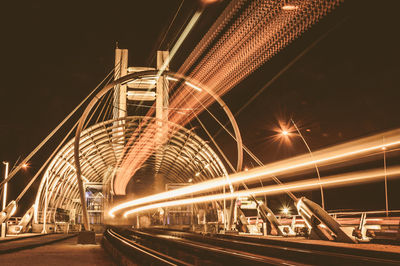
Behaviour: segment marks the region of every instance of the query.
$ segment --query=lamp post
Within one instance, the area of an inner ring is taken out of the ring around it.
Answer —
[[[3,190],[3,195],[2,210],[4,210],[6,206],[7,194],[7,181],[4,185]],[[5,238],[6,234],[6,223],[2,223],[1,228],[1,238]],[[9,162],[3,162],[4,165],[5,163],[5,177],[3,178],[7,179],[8,175],[9,166]]]
[[[282,212],[286,217],[289,213],[289,208],[287,207],[283,207]]]
[[[47,214],[48,198],[48,176],[47,173],[45,176],[46,180],[45,179],[46,184],[45,191],[45,205],[43,215],[42,213],[43,219],[43,228],[41,233],[43,234],[47,234],[46,226],[47,218]]]
[[[385,193],[385,198],[386,216],[388,217],[389,212],[388,203],[388,193],[387,178],[387,174],[386,157],[386,147],[382,147],[383,152],[384,166],[384,175]]]
[[[301,132],[297,126],[293,119],[291,119],[291,121],[299,136],[300,136],[306,147],[309,152],[311,158],[313,161],[313,154],[309,146]],[[322,185],[320,184],[321,201],[322,209],[325,209],[324,196]],[[319,183],[321,180],[321,179],[318,167],[316,163],[314,161],[314,164],[318,178]],[[281,133],[284,137],[288,137],[289,133],[287,130],[282,130]]]

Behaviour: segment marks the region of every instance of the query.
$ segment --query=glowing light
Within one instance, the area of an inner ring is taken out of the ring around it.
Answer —
[[[259,195],[268,195],[281,193],[286,190],[295,191],[317,188],[321,185],[328,187],[343,185],[354,185],[354,184],[366,181],[372,181],[381,178],[383,174],[381,169],[371,170],[360,172],[356,172],[345,175],[339,175],[326,178],[322,181],[309,180],[303,181],[298,181],[283,185],[276,185],[254,189],[237,191],[229,194],[221,194],[204,196],[164,202],[146,205],[141,207],[135,208],[124,213],[125,218],[126,217],[131,214],[143,211],[166,207],[186,205],[226,199],[245,197]],[[391,168],[389,172],[392,176],[400,174],[400,167]],[[300,200],[299,202],[296,204],[300,204]],[[284,208],[282,212],[285,212]],[[289,212],[288,207],[287,212]]]
[[[28,163],[24,163],[22,166],[23,169],[27,169],[29,166],[29,164]]]
[[[200,92],[202,91],[202,89],[187,81],[185,81],[185,84],[194,89]]]
[[[14,215],[17,209],[17,207],[18,206],[14,205],[10,213],[10,216]]]
[[[222,96],[248,76],[323,17],[341,3],[341,0],[326,1],[322,0],[314,1],[295,1],[296,6],[304,12],[281,12],[283,4],[270,5],[266,2],[254,1],[243,6],[243,1],[231,1],[185,61],[177,72],[184,73],[196,84],[201,84],[202,88],[206,86],[218,96]],[[192,84],[182,83],[171,97],[170,108],[176,110],[183,108],[196,111],[186,113],[177,111],[169,113],[169,121],[181,125],[185,125],[193,119],[206,107],[213,103],[208,94],[203,93],[194,95],[193,90],[186,88]],[[127,171],[118,172],[115,179],[115,194],[125,194],[126,186],[130,178],[149,156],[149,151],[154,151],[155,147],[150,143],[149,139],[154,139],[150,132],[148,136],[138,139],[133,136],[133,147],[127,153],[119,167]],[[193,16],[178,40],[171,50],[170,55],[164,62],[157,74],[156,79],[160,77],[190,31],[200,16],[202,11],[197,11]],[[145,156],[136,157],[138,149],[144,146],[146,150]],[[194,89],[202,89],[197,86],[190,86]],[[151,108],[148,113],[155,112]]]
[[[156,80],[144,79],[139,79],[135,80],[127,83],[130,84],[145,84],[154,85],[156,84]]]
[[[222,1],[223,0],[201,0],[201,2],[205,5],[207,5]]]
[[[223,95],[253,72],[314,24],[341,2],[340,0],[328,1],[318,0],[316,1],[296,1],[296,5],[285,4],[281,5],[270,5],[265,2],[253,1],[244,7],[242,1],[232,1],[227,7],[198,44],[178,71],[180,73],[187,73],[190,78],[200,82],[219,95]],[[190,92],[186,92],[182,86],[175,93],[171,102],[171,107],[175,108],[185,102],[194,109],[200,102],[190,100]],[[214,102],[201,94],[199,101],[206,106]],[[298,8],[305,12],[279,12],[285,5],[284,9]],[[239,15],[238,10],[244,10]],[[230,27],[224,30],[227,24]],[[189,120],[197,114],[193,115]]]
[[[129,96],[146,97],[151,97],[155,98],[156,97],[156,93],[153,91],[128,91],[127,94],[128,98]]]
[[[170,81],[178,81],[178,79],[173,77],[167,76],[166,75],[166,79]]]
[[[243,170],[247,172],[249,169],[247,167]]]
[[[297,10],[299,7],[295,5],[285,5],[281,8],[284,10],[290,11],[294,10]]]
[[[174,45],[170,52],[168,57],[164,62],[160,69],[159,70],[157,75],[157,79],[160,77],[167,67],[181,45],[200,17],[202,13],[202,11],[196,11],[196,13],[194,14],[182,33]]]
[[[197,172],[195,175],[196,177],[200,176],[200,172]]]
[[[155,97],[156,93],[155,95],[155,92],[147,92],[149,93],[145,92],[132,91],[128,91],[127,94],[130,95],[144,96],[148,96],[149,95]]]
[[[260,167],[254,168],[246,172],[240,172],[230,175],[229,178],[225,177],[216,178],[189,186],[171,191],[161,193],[123,203],[112,208],[110,214],[122,209],[142,204],[147,204],[151,202],[164,200],[189,194],[207,191],[229,185],[239,183],[245,181],[250,181],[261,178],[270,177],[273,175],[285,173],[312,168],[316,164],[321,165],[327,165],[336,161],[345,159],[353,158],[358,155],[376,151],[384,147],[390,147],[400,144],[400,130],[394,130],[389,132],[339,145],[318,151],[314,153],[312,158],[307,154],[269,164]],[[386,144],[381,144],[382,136],[385,136]]]
[[[193,182],[193,179],[191,178],[190,177],[188,181],[189,183]]]
[[[283,207],[282,212],[282,213],[286,215],[289,214],[289,208],[287,207]]]
[[[288,121],[278,120],[278,125],[272,129],[277,133],[277,134],[273,136],[274,139],[282,144],[282,143],[291,144],[290,141],[291,141],[290,138],[294,133],[296,129],[295,128],[292,124],[292,123]]]

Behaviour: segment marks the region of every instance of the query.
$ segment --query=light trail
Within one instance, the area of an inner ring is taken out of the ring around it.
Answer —
[[[285,10],[284,2],[280,1],[251,1],[244,10],[221,35],[217,40],[218,32],[222,31],[221,24],[228,23],[226,19],[233,15],[242,4],[242,1],[233,1],[218,19],[191,54],[177,73],[186,73],[192,79],[208,87],[220,96],[224,94],[257,69],[264,63],[271,58],[290,42],[298,37],[302,32],[310,27],[342,1],[337,0],[323,1],[298,1],[295,10]],[[172,97],[171,107],[183,106],[199,106],[199,102],[193,99],[185,88],[181,86]],[[184,124],[191,120],[196,114],[189,115],[189,117],[173,115],[169,118],[177,124]],[[206,106],[210,105],[214,101],[206,94],[200,94],[200,102]],[[182,99],[190,99],[186,104]]]
[[[255,0],[251,1],[235,0],[230,2],[225,9],[185,61],[177,73],[187,76],[201,86],[191,86],[186,82],[176,89],[175,93],[171,96],[170,106],[173,110],[184,109],[197,110],[191,113],[177,112],[170,112],[168,120],[173,123],[184,126],[201,113],[203,109],[213,103],[214,99],[206,92],[200,91],[202,87],[206,87],[218,96],[222,96],[280,51],[342,2],[341,0],[296,1],[296,8],[292,10],[285,9],[285,1],[273,0]],[[126,150],[126,155],[119,164],[121,171],[117,173],[115,180],[116,194],[125,194],[126,185],[129,180],[142,165],[146,158],[135,159],[137,149]],[[179,39],[171,51],[170,56],[164,63],[157,74],[157,78],[161,76],[167,65],[200,16],[199,10],[194,15]],[[154,137],[152,132],[141,132],[149,135],[140,139],[145,142]],[[198,90],[195,98],[191,95],[192,88]],[[149,149],[154,151],[157,149],[157,145],[148,145]],[[147,115],[151,116],[154,110],[150,109]],[[147,144],[134,143],[139,147]]]
[[[228,176],[230,178],[221,177],[206,181],[182,188],[145,197],[123,203],[114,207],[109,211],[109,215],[113,216],[115,212],[126,208],[157,201],[165,200],[186,195],[213,190],[231,184],[235,184],[243,182],[247,182],[279,174],[290,173],[297,171],[313,168],[315,164],[322,166],[334,163],[340,160],[347,159],[353,159],[361,155],[379,150],[385,147],[386,149],[400,144],[400,129],[396,129],[388,132],[338,145],[314,152],[312,160],[308,154],[302,155],[272,163],[246,171],[236,173]],[[386,143],[382,143],[383,136]]]
[[[198,10],[194,14],[182,33],[177,41],[171,50],[168,57],[164,62],[157,74],[156,79],[158,79],[166,69],[172,59],[181,45],[188,35],[200,17],[202,13],[202,10]]]
[[[356,172],[344,175],[337,175],[332,177],[328,177],[321,181],[310,180],[293,182],[285,185],[276,185],[253,189],[237,191],[233,193],[212,195],[186,199],[164,202],[139,207],[125,212],[123,217],[139,212],[154,209],[166,207],[186,205],[233,198],[263,195],[268,195],[281,193],[286,190],[295,191],[317,188],[321,185],[328,187],[332,187],[342,185],[352,185],[367,182],[371,182],[379,178],[383,177],[384,173],[382,169],[375,169],[366,171]],[[394,167],[387,172],[388,176],[400,175],[400,167]]]
[[[149,157],[163,142],[159,141],[155,143],[155,130],[160,127],[156,122],[154,124],[146,128],[144,135],[143,133],[130,150],[125,145],[124,151],[127,155],[120,163],[120,168],[125,170],[124,171],[118,172],[116,178],[115,187],[118,194],[124,194],[125,189],[130,179]],[[156,75],[155,80],[158,80],[166,69],[172,59],[201,16],[203,9],[197,10],[174,45],[166,59]],[[130,138],[129,143],[136,139],[136,133]],[[201,89],[192,85],[197,90]],[[156,136],[159,137],[160,133]],[[153,110],[149,111],[153,113]],[[147,115],[151,117],[151,114]],[[140,156],[137,154],[143,154]],[[163,135],[163,139],[165,139]]]
[[[156,123],[147,121],[139,123],[141,124],[134,132],[125,146],[125,150],[129,149],[129,155],[125,157],[121,163],[120,168],[117,174],[119,178],[118,182],[114,182],[114,191],[119,192],[116,194],[122,194],[126,187],[130,179],[143,164],[154,152],[156,150],[161,147],[161,144],[166,143],[178,130],[178,128],[170,123],[164,126],[160,129]],[[142,134],[144,130],[147,134]]]

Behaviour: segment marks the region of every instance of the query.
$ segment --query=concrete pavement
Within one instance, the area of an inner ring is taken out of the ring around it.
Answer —
[[[41,265],[71,266],[78,265],[115,265],[111,258],[107,253],[100,245],[100,242],[102,235],[96,235],[96,244],[90,245],[77,245],[77,236],[51,244],[41,246],[34,248],[0,255],[0,263],[2,266],[7,265],[30,265],[28,266]]]

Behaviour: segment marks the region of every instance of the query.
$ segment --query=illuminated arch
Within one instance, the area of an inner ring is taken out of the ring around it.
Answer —
[[[146,77],[156,77],[159,75],[157,70],[152,70],[150,71],[136,72],[122,77],[107,85],[100,91],[97,94],[90,102],[84,111],[79,121],[76,132],[74,146],[74,154],[77,180],[81,202],[83,202],[85,197],[84,194],[84,190],[82,182],[82,170],[80,162],[80,140],[82,131],[90,112],[100,99],[108,92],[116,86],[138,79]],[[227,115],[230,121],[234,131],[235,138],[237,145],[237,170],[241,171],[243,160],[243,154],[242,141],[239,128],[233,115],[222,99],[211,90],[196,81],[182,75],[170,71],[166,71],[161,75],[174,79],[184,81],[185,83],[193,88],[206,91],[220,105]],[[86,230],[89,230],[89,224],[87,215],[86,206],[84,206],[83,217],[84,223]]]
[[[227,175],[227,171],[218,156],[209,145],[191,130],[169,122],[168,127],[171,133],[167,142],[151,154],[146,162],[142,167],[154,170],[160,173],[170,182],[183,183],[192,178],[194,183],[209,178]],[[115,145],[121,136],[115,132],[125,132],[124,137],[129,138],[134,133],[138,126],[145,127],[157,119],[149,117],[132,116],[124,118],[105,121],[94,125],[84,130],[81,135],[80,142],[80,155],[83,183],[92,182],[103,183],[112,181],[106,179],[110,170],[115,168],[124,151],[120,145]],[[55,156],[46,170],[40,184],[35,202],[36,206],[35,219],[36,223],[43,221],[43,210],[46,209],[47,224],[56,222],[56,212],[58,208],[68,210],[75,209],[77,214],[81,212],[81,207],[74,163],[74,140],[70,140]],[[46,179],[48,183],[48,200],[46,205],[45,195]],[[162,154],[163,160],[158,162],[155,158],[155,153]],[[141,178],[135,174],[134,178]],[[123,130],[128,127],[132,130]],[[42,210],[41,214],[36,210]]]

